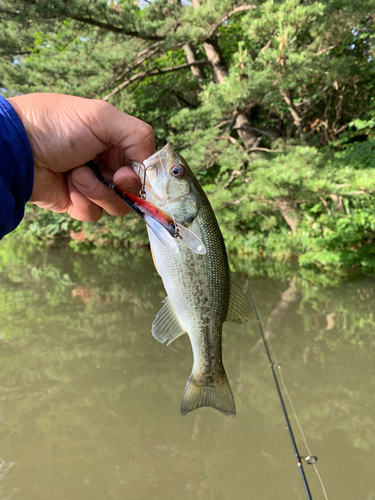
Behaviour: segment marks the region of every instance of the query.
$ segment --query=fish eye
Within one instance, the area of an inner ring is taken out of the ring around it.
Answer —
[[[177,164],[173,166],[170,171],[173,176],[177,178],[181,178],[184,176],[185,172],[184,166]]]

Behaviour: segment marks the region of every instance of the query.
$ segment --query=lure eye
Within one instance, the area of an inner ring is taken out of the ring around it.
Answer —
[[[184,176],[185,172],[184,166],[177,164],[173,166],[170,171],[173,176],[177,178],[181,178]]]

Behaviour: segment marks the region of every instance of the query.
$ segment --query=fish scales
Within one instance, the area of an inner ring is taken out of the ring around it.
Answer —
[[[201,256],[193,252],[178,241],[179,250],[178,259],[173,254],[164,251],[163,246],[149,229],[149,236],[157,268],[161,276],[168,295],[181,324],[190,337],[194,353],[194,370],[208,371],[212,374],[221,369],[221,329],[226,317],[229,293],[229,273],[225,262],[220,263],[220,252],[216,251],[217,246],[223,245],[215,230],[216,220],[209,219],[210,214],[205,214],[203,209],[190,229],[201,238],[207,249],[207,253]],[[210,241],[213,242],[216,238],[218,245],[206,244]],[[208,276],[204,281],[201,276]],[[202,351],[205,355],[201,356]]]
[[[167,299],[156,317],[152,330],[153,336],[163,343],[169,338],[169,343],[185,332],[189,335],[194,356],[193,368],[185,389],[181,404],[181,413],[185,415],[202,406],[211,406],[229,416],[235,416],[235,404],[222,361],[222,324],[227,320],[239,322],[250,316],[251,308],[248,300],[238,287],[234,287],[230,274],[225,246],[215,215],[204,192],[183,158],[175,152],[170,142],[164,149],[146,162],[150,162],[155,157],[155,168],[147,169],[146,182],[146,199],[156,205],[178,222],[194,233],[203,243],[207,252],[202,255],[194,252],[177,239],[178,253],[175,254],[167,250],[151,229],[147,227],[155,266],[163,281],[167,294]],[[176,179],[172,172],[179,172],[176,167],[183,169],[183,176]]]

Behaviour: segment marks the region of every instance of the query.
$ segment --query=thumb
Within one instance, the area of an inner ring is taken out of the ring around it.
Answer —
[[[109,215],[121,216],[131,211],[125,203],[113,190],[100,182],[87,166],[75,168],[70,176],[70,196],[74,207],[75,215],[70,214],[80,220],[90,221],[99,219],[103,208]],[[141,185],[138,177],[130,167],[122,167],[116,172],[117,182],[123,188],[138,195]]]

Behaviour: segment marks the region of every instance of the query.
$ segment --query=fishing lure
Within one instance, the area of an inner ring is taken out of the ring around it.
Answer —
[[[180,240],[183,244],[195,252],[202,255],[206,253],[206,249],[202,241],[190,230],[175,221],[168,215],[153,204],[145,200],[144,192],[147,168],[144,167],[144,178],[142,188],[139,197],[115,184],[108,181],[104,178],[95,162],[90,159],[86,164],[93,172],[96,177],[104,184],[113,189],[120,198],[140,217],[144,219],[155,235],[170,252],[178,254],[178,247],[176,240]]]

